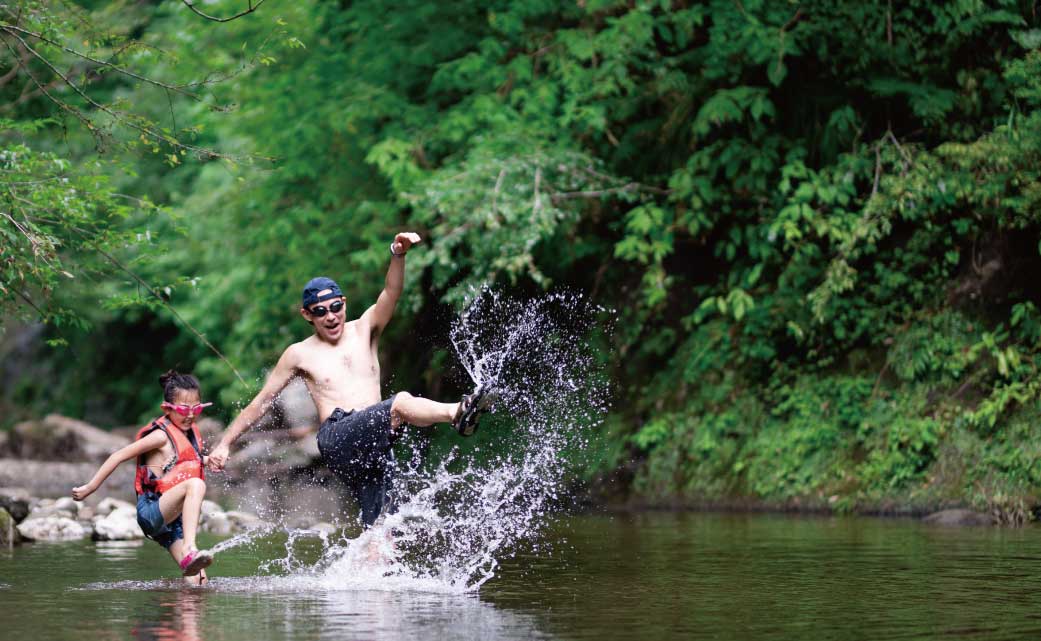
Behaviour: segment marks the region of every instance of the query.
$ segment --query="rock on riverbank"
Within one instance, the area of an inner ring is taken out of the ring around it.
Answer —
[[[923,518],[923,521],[934,525],[947,526],[989,526],[994,525],[996,521],[993,516],[986,514],[965,509],[949,509],[933,513]]]
[[[9,547],[21,543],[21,535],[16,526],[15,520],[9,512],[0,506],[0,547]]]
[[[91,530],[87,525],[65,516],[53,515],[37,517],[31,516],[17,526],[22,537],[29,541],[63,541],[84,539],[90,536]]]
[[[16,487],[22,489],[31,496],[42,497],[68,496],[72,488],[86,483],[97,471],[98,465],[94,463],[26,460],[7,458],[0,458],[0,487]],[[116,468],[105,484],[105,490],[114,495],[129,499],[133,496],[134,467],[128,463]]]
[[[108,496],[92,506],[64,497],[57,499],[42,499],[28,496],[17,490],[0,490],[0,499],[7,497],[18,509],[24,506],[26,513],[18,520],[0,505],[0,545],[6,546],[18,544],[24,541],[66,541],[90,538],[96,541],[140,540],[145,537],[137,521],[136,505]],[[255,514],[236,510],[226,511],[213,501],[204,501],[200,519],[200,531],[223,535],[237,534],[263,525],[263,521]]]
[[[102,462],[114,451],[126,445],[128,439],[98,428],[85,422],[55,414],[51,414],[39,421],[28,421],[15,425],[4,447],[11,456],[23,459]]]
[[[31,497],[25,488],[5,487],[0,487],[0,508],[6,510],[16,523],[20,522],[25,519],[29,512]]]

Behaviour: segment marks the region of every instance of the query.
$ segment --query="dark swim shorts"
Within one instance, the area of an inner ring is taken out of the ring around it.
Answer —
[[[183,539],[183,529],[182,520],[180,515],[174,520],[168,524],[164,523],[164,519],[159,506],[159,497],[156,493],[147,492],[138,496],[137,509],[137,521],[145,536],[155,541],[167,549],[178,540]]]
[[[394,396],[361,410],[344,411],[338,407],[322,424],[317,435],[318,448],[326,463],[348,487],[359,505],[362,522],[367,526],[371,526],[384,508],[393,511],[391,488],[393,478],[394,458],[392,449],[393,437],[391,430],[390,410]]]

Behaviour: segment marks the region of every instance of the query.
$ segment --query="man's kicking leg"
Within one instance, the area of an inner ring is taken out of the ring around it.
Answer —
[[[451,423],[457,413],[460,403],[442,403],[419,397],[414,396],[406,392],[401,392],[395,395],[391,408],[391,426],[396,431],[403,423],[419,427],[425,427],[438,423]]]
[[[450,423],[464,436],[470,436],[476,428],[479,415],[490,409],[496,395],[490,387],[483,387],[474,393],[466,396],[460,403],[442,403],[423,398],[416,397],[406,392],[397,393],[391,406],[391,426],[393,431],[398,432],[403,423],[419,427],[425,427],[441,422]]]

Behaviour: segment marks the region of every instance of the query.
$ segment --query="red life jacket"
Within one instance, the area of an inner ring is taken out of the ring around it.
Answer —
[[[185,480],[192,478],[204,479],[203,458],[201,453],[202,441],[196,425],[192,425],[189,432],[185,432],[172,424],[167,417],[162,416],[140,429],[134,440],[140,440],[155,430],[162,430],[166,435],[174,451],[175,458],[163,468],[163,475],[159,478],[145,465],[145,455],[138,456],[135,489],[138,495],[148,492],[162,494]]]

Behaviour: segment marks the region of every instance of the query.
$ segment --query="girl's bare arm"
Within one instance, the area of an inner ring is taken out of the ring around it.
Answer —
[[[73,488],[72,495],[75,500],[81,501],[94,492],[108,478],[118,465],[129,459],[134,458],[147,452],[162,447],[166,442],[166,436],[161,430],[156,430],[140,440],[135,441],[120,449],[110,455],[87,484]]]

